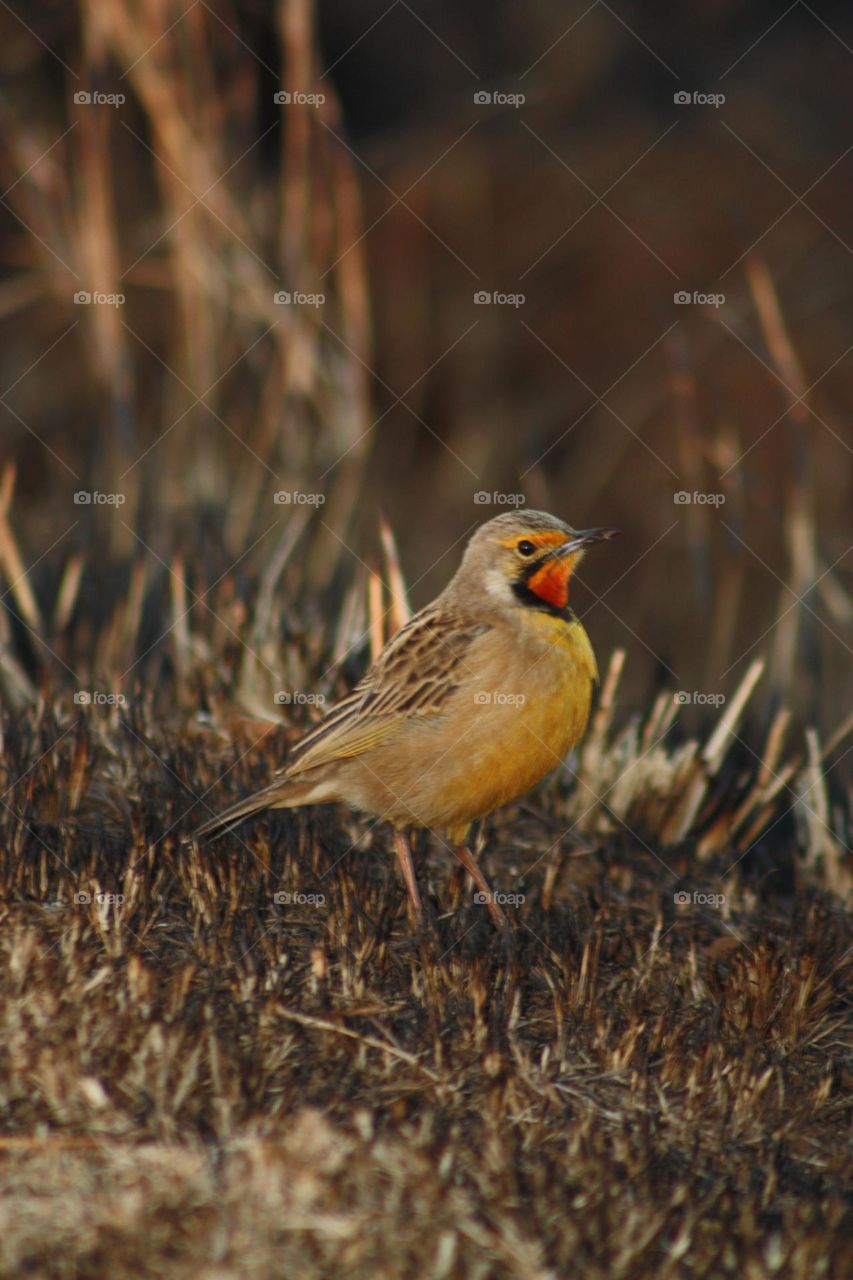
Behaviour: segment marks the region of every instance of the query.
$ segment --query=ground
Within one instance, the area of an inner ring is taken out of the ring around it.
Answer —
[[[483,860],[513,922],[514,959],[441,842],[423,842],[417,861],[432,920],[421,938],[412,930],[387,831],[334,808],[267,815],[202,848],[180,842],[212,801],[224,803],[261,782],[283,756],[293,731],[236,720],[227,734],[204,719],[166,727],[152,706],[7,715],[5,730],[6,797],[2,809],[2,950],[0,1271],[44,1277],[199,1277],[328,1276],[838,1277],[843,1274],[848,1163],[850,921],[840,896],[798,850],[796,824],[785,813],[734,869],[731,845],[698,861],[696,837],[666,848],[648,827],[613,816],[583,836],[570,823],[581,787],[566,772],[486,826]]]

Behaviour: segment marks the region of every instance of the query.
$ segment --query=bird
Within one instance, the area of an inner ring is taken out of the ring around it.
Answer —
[[[575,529],[551,513],[516,508],[487,520],[471,535],[457,571],[443,591],[393,634],[358,684],[297,743],[270,784],[203,823],[190,838],[195,841],[226,830],[258,811],[339,802],[392,826],[394,845],[416,925],[423,926],[423,908],[412,853],[411,831],[419,829],[444,830],[451,847],[475,883],[496,927],[506,932],[509,922],[468,845],[471,825],[527,792],[560,762],[586,729],[599,670],[588,635],[569,603],[571,578],[587,548],[618,533],[614,528]]]

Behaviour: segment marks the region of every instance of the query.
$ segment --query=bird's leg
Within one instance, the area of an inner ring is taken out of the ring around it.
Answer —
[[[494,896],[486,879],[475,858],[466,846],[461,845],[456,848],[457,855],[466,869],[485,896],[486,902],[492,921],[501,934],[507,957],[507,991],[512,994],[518,986],[519,974],[515,934],[509,923],[508,919],[498,903],[494,901]]]
[[[494,896],[486,879],[478,864],[466,846],[460,844],[456,849],[456,855],[485,897],[487,908],[494,923],[504,936],[511,931],[508,920],[502,909],[494,900]]]
[[[394,835],[395,850],[398,858],[417,926],[421,926],[423,922],[423,909],[417,883],[409,838],[406,832],[395,830]]]

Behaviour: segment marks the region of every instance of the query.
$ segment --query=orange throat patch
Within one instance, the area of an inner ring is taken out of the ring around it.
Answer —
[[[568,557],[556,557],[547,561],[527,580],[526,585],[534,595],[548,605],[560,610],[567,608],[569,596],[569,583],[576,556]]]

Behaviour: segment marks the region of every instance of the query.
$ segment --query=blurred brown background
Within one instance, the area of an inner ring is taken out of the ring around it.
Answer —
[[[850,390],[853,377],[852,26],[842,3],[791,4],[539,3],[184,3],[87,0],[10,6],[3,10],[0,407],[7,469],[1,492],[4,680],[61,681],[131,591],[144,602],[127,651],[167,668],[170,640],[144,610],[172,597],[175,556],[194,596],[222,578],[237,595],[302,530],[280,588],[310,618],[336,618],[340,593],[378,560],[378,513],[394,528],[415,606],[447,581],[467,531],[513,494],[583,525],[619,524],[624,536],[586,561],[575,601],[604,664],[614,646],[630,650],[622,697],[640,698],[653,686],[729,696],[756,655],[770,658],[763,705],[782,698],[826,734],[849,710],[851,637]],[[122,503],[74,503],[78,491],[121,495]],[[279,292],[324,296],[323,303],[275,303]],[[74,302],[79,293],[119,295],[123,302]],[[276,505],[278,492],[313,497]],[[477,303],[481,291],[515,302]]]

